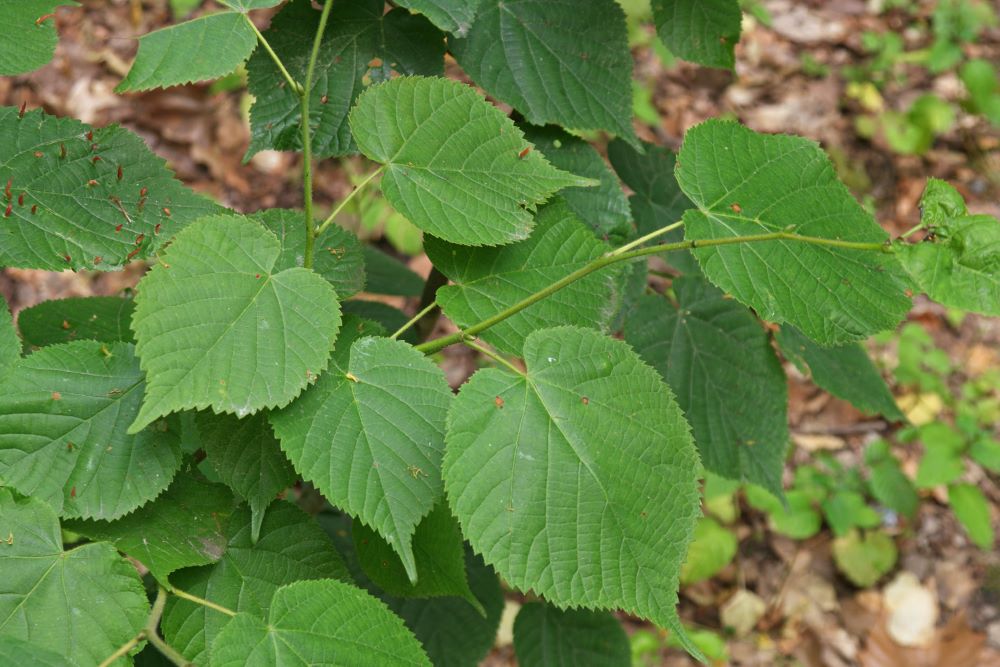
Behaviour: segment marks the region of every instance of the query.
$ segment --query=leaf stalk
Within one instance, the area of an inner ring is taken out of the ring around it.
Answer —
[[[383,172],[385,165],[381,165],[375,170],[369,174],[357,185],[352,190],[344,199],[340,201],[323,223],[318,226],[315,233],[317,237],[330,226],[341,212],[354,197],[362,190],[375,178]]]

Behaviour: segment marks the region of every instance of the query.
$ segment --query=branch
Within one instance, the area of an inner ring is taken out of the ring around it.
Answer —
[[[608,253],[504,310],[461,331],[419,345],[415,348],[425,354],[431,354],[451,345],[473,338],[483,331],[503,321],[571,284],[602,268],[620,262],[625,262],[651,255],[673,251],[734,244],[781,240],[785,240],[864,251],[895,252],[890,242],[859,242],[804,236],[789,232],[774,232],[766,234],[702,240],[689,240],[646,247],[623,252],[619,249]],[[664,228],[652,234],[665,233]],[[676,225],[670,225],[671,230]],[[647,235],[644,240],[653,235]]]
[[[314,226],[313,197],[312,156],[310,121],[310,100],[313,77],[322,39],[334,0],[326,0],[323,7],[318,27],[314,38],[312,50],[308,64],[305,82],[300,91],[301,119],[301,129],[303,149],[303,194],[306,231],[306,239],[303,264],[305,268],[311,268],[313,263],[314,245],[317,232]]]

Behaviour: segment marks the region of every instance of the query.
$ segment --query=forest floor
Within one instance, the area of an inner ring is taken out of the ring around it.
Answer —
[[[866,0],[765,0],[769,21],[747,18],[734,72],[710,70],[679,62],[666,65],[651,49],[638,46],[636,75],[645,96],[646,118],[658,113],[659,122],[636,126],[643,139],[677,149],[687,128],[704,119],[726,114],[759,131],[796,133],[822,142],[855,195],[873,207],[885,228],[896,235],[918,222],[918,200],[928,176],[949,180],[967,197],[972,211],[1000,216],[1000,132],[983,119],[960,111],[952,128],[938,136],[924,156],[904,156],[893,151],[881,132],[863,139],[856,128],[886,109],[904,110],[924,92],[957,104],[965,93],[955,72],[932,74],[922,67],[890,63],[889,71],[872,71],[880,86],[851,86],[844,72],[872,63],[861,41],[864,31],[900,34],[908,50],[925,46],[929,11],[913,0],[910,9],[876,13]],[[1000,667],[1000,554],[972,545],[938,490],[924,491],[916,519],[885,527],[900,549],[897,567],[870,589],[857,589],[836,570],[831,553],[832,535],[826,530],[803,542],[770,531],[766,517],[743,504],[734,528],[740,543],[736,559],[712,579],[682,589],[681,616],[693,627],[719,631],[725,637],[730,664],[889,667]],[[243,163],[249,139],[244,89],[216,90],[208,83],[120,97],[113,89],[127,71],[136,47],[134,37],[172,22],[166,0],[81,0],[81,8],[59,10],[58,23],[61,38],[54,62],[29,76],[0,79],[0,105],[38,107],[100,126],[117,122],[140,134],[186,184],[239,211],[301,206],[296,156],[266,151]],[[790,424],[797,448],[788,471],[823,450],[848,467],[859,463],[866,442],[889,435],[891,427],[820,391],[789,366]],[[923,327],[951,362],[945,386],[957,393],[965,381],[1000,367],[1000,322],[972,316],[957,318],[940,307],[918,298],[910,319]],[[4,268],[0,291],[15,311],[52,298],[119,293],[139,281],[141,267],[117,273],[56,273]],[[948,402],[908,385],[893,386],[898,401],[913,421],[951,420]],[[319,164],[316,197],[321,210],[344,196],[350,188],[344,166],[330,161]],[[1000,28],[992,27],[963,48],[966,54],[1000,64]],[[993,525],[1000,529],[1000,477],[979,469],[972,477],[992,504]],[[475,359],[460,350],[447,359],[448,379],[457,386],[475,369]],[[695,664],[679,651],[662,648],[643,658],[649,664]],[[896,343],[889,339],[871,349],[888,368],[895,364]],[[513,653],[502,637],[488,664],[513,664]],[[906,472],[914,473],[920,449],[896,447]],[[417,257],[409,265],[424,276],[430,268],[425,258]],[[907,632],[921,633],[918,647],[903,646]],[[626,618],[630,632],[649,628]],[[394,304],[411,312],[415,304],[399,299]],[[1000,386],[992,394],[975,400],[997,400]]]

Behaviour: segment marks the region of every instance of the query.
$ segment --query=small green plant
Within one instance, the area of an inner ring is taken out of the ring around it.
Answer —
[[[150,266],[132,296],[58,300],[0,320],[0,654],[17,664],[123,665],[147,649],[178,665],[476,664],[490,649],[503,606],[502,584],[534,596],[513,627],[515,650],[524,666],[584,646],[609,664],[627,664],[629,643],[611,610],[623,610],[670,631],[669,642],[700,656],[708,651],[676,616],[677,591],[700,511],[699,478],[706,472],[780,495],[789,436],[783,355],[829,392],[895,421],[899,411],[860,342],[903,321],[917,290],[948,306],[1000,316],[1000,223],[968,212],[954,188],[932,180],[923,199],[922,237],[891,238],[843,186],[822,149],[802,137],[758,134],[734,122],[712,119],[688,130],[679,154],[639,141],[633,127],[632,62],[624,13],[614,0],[567,4],[539,0],[398,0],[390,9],[380,0],[223,0],[224,8],[146,35],[119,92],[127,93],[222,78],[245,64],[252,104],[250,156],[265,149],[301,152],[302,209],[237,213],[185,188],[136,135],[116,125],[101,128],[22,106],[0,108],[0,265],[44,270],[111,271],[142,260]],[[713,67],[733,67],[742,16],[737,0],[653,0],[649,17],[673,55]],[[0,41],[0,74],[13,76],[46,64],[57,39],[53,0],[0,1],[0,22],[14,38]],[[387,205],[423,234],[422,247],[435,269],[428,283],[339,224],[345,211],[379,210],[376,225],[387,225]],[[872,519],[846,490],[825,490],[803,475],[786,497],[819,504],[834,530],[869,529]],[[314,198],[314,164],[327,159],[358,161],[350,194],[327,207]],[[453,392],[438,353],[458,344],[478,352],[486,364]],[[411,315],[357,297],[364,292],[421,296]],[[508,115],[469,84],[444,77],[446,51],[472,82],[519,113]],[[672,280],[662,293],[646,289],[650,261]],[[261,32],[250,13],[280,5],[268,28]],[[588,141],[606,137],[610,167]],[[429,339],[442,312],[451,332]]]
[[[979,59],[974,59],[963,64],[959,74],[968,94],[965,107],[972,113],[979,114],[987,118],[994,126],[1000,126],[1000,75],[994,65],[987,60]]]
[[[948,131],[955,123],[955,111],[951,104],[932,94],[924,94],[917,98],[905,112],[887,111],[880,116],[881,129],[890,147],[897,153],[907,155],[922,155],[930,149],[936,137]]]
[[[880,529],[886,518],[873,506],[872,498],[883,495],[886,472],[884,467],[867,481],[859,468],[846,468],[831,456],[819,456],[816,465],[803,465],[796,469],[793,486],[785,494],[783,502],[759,487],[749,486],[746,490],[747,501],[753,508],[766,512],[772,529],[794,539],[803,540],[818,534],[825,522],[834,534],[833,552],[835,564],[852,582],[861,587],[871,586],[896,564],[897,550],[891,537]],[[903,505],[906,491],[901,487],[892,498],[894,504]]]

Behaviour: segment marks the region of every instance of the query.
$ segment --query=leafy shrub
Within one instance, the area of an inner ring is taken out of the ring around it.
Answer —
[[[251,153],[266,149],[302,151],[303,209],[237,214],[185,188],[136,135],[22,108],[0,108],[1,265],[49,270],[114,271],[133,261],[150,262],[133,299],[75,299],[43,305],[21,315],[19,339],[6,309],[0,309],[0,556],[3,574],[0,651],[61,664],[125,664],[146,643],[177,664],[293,664],[321,662],[474,664],[490,647],[502,606],[500,582],[537,597],[515,626],[515,646],[525,665],[552,653],[586,650],[591,660],[628,661],[629,649],[609,610],[622,609],[671,630],[671,641],[699,655],[675,614],[678,582],[700,511],[698,480],[706,472],[782,494],[781,473],[788,442],[785,386],[779,351],[831,392],[895,420],[899,412],[859,342],[902,321],[917,290],[946,305],[1000,315],[1000,228],[992,217],[970,215],[954,188],[932,180],[923,201],[923,242],[890,238],[846,190],[819,146],[799,137],[757,134],[735,123],[711,120],[689,130],[679,154],[640,142],[632,128],[631,62],[624,14],[613,0],[566,4],[540,0],[402,0],[387,14],[382,0],[289,1],[262,34],[247,15],[280,0],[224,0],[228,8],[146,35],[120,91],[136,91],[224,77],[245,62],[253,103]],[[736,0],[654,0],[650,18],[674,55],[711,66],[732,67],[741,18]],[[434,289],[336,224],[338,215],[377,183],[387,204],[422,233],[442,287]],[[0,3],[0,20],[16,38],[0,45],[0,74],[15,74],[43,65],[55,45],[53,0]],[[358,153],[371,161],[350,195],[321,217],[312,192],[314,161]],[[449,345],[468,345],[492,361],[453,393],[435,356]],[[413,319],[356,297],[361,291],[427,295]],[[443,78],[446,49],[485,93],[517,110],[518,123],[466,84]],[[593,147],[564,129],[618,135],[608,147],[613,172]],[[650,260],[676,277],[664,294],[644,295]],[[458,331],[425,341],[439,309]],[[121,554],[142,563],[155,597],[149,601],[138,572]],[[289,488],[312,515],[279,497]],[[829,520],[848,531],[870,521]]]

